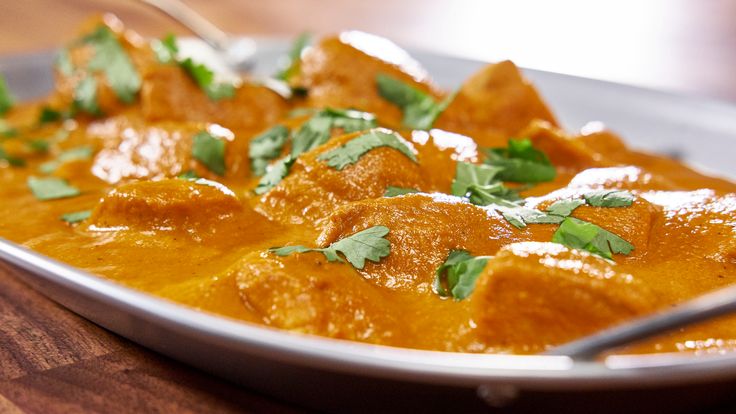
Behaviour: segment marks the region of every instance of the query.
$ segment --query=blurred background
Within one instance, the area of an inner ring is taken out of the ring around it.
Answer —
[[[522,66],[736,101],[736,0],[565,0],[557,1],[425,0],[343,0],[339,1],[301,0],[184,0],[187,4],[229,32],[249,34],[291,36],[306,30],[319,34],[333,33],[343,29],[360,29],[388,37],[402,45],[484,60],[511,59]],[[0,22],[0,54],[25,53],[53,48],[73,37],[76,26],[92,13],[107,11],[115,13],[130,27],[145,35],[160,36],[168,32],[187,33],[184,29],[135,0],[3,0]]]

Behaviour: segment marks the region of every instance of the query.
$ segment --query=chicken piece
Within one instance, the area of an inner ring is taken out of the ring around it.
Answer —
[[[55,108],[71,108],[74,101],[75,92],[81,81],[87,76],[86,69],[95,54],[94,47],[88,43],[80,42],[75,42],[64,52],[68,58],[69,67],[59,64],[55,68],[55,90],[48,103]],[[140,79],[149,68],[156,64],[155,57],[147,42],[135,32],[126,29],[121,21],[111,13],[89,19],[82,27],[80,31],[80,38],[89,35],[103,27],[109,29],[128,56]],[[110,115],[121,112],[130,102],[124,102],[120,99],[112,88],[109,80],[102,70],[95,70],[92,76],[96,82],[96,100],[100,110],[103,114]]]
[[[376,84],[376,75],[381,74],[388,75],[408,83],[438,100],[445,95],[433,85],[424,69],[403,50],[387,39],[357,31],[348,31],[334,37],[328,37],[315,46],[307,50],[301,59],[299,72],[290,81],[293,86],[308,89],[307,105],[313,107],[352,108],[376,114],[381,124],[393,128],[399,128],[401,124],[402,114],[398,107],[380,96]]]
[[[356,163],[339,170],[327,165],[319,156],[352,140],[365,132],[354,133],[334,138],[327,143],[300,156],[292,167],[288,176],[257,201],[256,209],[268,217],[283,223],[319,225],[335,208],[348,202],[380,197],[384,194],[388,186],[411,188],[427,192],[437,191],[448,192],[455,173],[456,160],[468,161],[477,159],[476,144],[467,137],[438,130],[429,132],[417,131],[412,134],[412,142],[406,142],[417,154],[417,163],[394,148],[379,147],[363,155]]]
[[[535,148],[539,149],[547,155],[552,163],[560,170],[568,172],[578,172],[587,168],[608,166],[613,164],[605,159],[603,155],[592,150],[573,136],[568,135],[564,131],[545,121],[534,120],[517,134],[520,137],[525,137],[530,139]]]
[[[489,348],[517,353],[536,353],[611,326],[652,311],[657,304],[655,296],[631,275],[617,271],[615,265],[588,253],[569,249],[561,245],[552,243],[527,242],[511,244],[501,249],[495,257],[491,259],[477,281],[476,288],[470,299],[478,336]]]
[[[639,196],[635,196],[632,205],[624,207],[599,207],[587,205],[579,206],[572,212],[571,216],[594,224],[608,231],[613,233],[634,245],[634,249],[629,256],[636,257],[644,255],[647,251],[653,229],[663,218],[662,209]],[[527,207],[534,208],[544,211],[556,201],[570,199],[582,199],[583,195],[594,190],[593,188],[564,188],[541,197],[527,199]]]
[[[359,276],[351,266],[329,262],[320,254],[303,254],[280,257],[267,253],[251,253],[233,266],[228,273],[234,274],[243,302],[266,325],[288,330],[337,338],[377,343],[391,343],[397,345],[391,338],[393,332],[397,332],[398,320],[402,312],[397,312],[394,299],[389,292],[374,286]]]
[[[177,123],[172,122],[147,123],[133,114],[126,116],[119,116],[91,123],[87,129],[87,134],[90,138],[100,140],[103,149],[96,154],[91,172],[99,178],[111,184],[133,179],[158,179],[174,177],[191,170],[201,177],[216,178],[216,174],[210,171],[199,161],[192,157],[193,136],[202,131],[206,131],[216,138],[225,141],[225,164],[227,168],[227,175],[248,176],[247,139],[237,139],[232,132],[216,124]]]
[[[481,146],[492,147],[505,146],[507,139],[515,136],[534,119],[548,121],[552,126],[557,125],[554,117],[535,89],[522,75],[516,66],[509,60],[487,66],[469,78],[463,85],[451,103],[436,121],[435,127],[465,134],[473,137]]]
[[[275,123],[283,116],[288,108],[287,102],[280,96],[266,87],[250,83],[246,83],[236,88],[234,97],[211,100],[184,70],[175,65],[157,67],[146,74],[141,92],[142,112],[147,122],[167,121],[190,122],[205,122],[216,123],[237,131],[245,130],[251,132],[263,130]]]
[[[391,230],[386,237],[391,243],[391,254],[378,263],[367,263],[361,274],[372,283],[395,290],[415,292],[424,295],[434,295],[431,288],[436,269],[444,262],[451,250],[464,249],[475,255],[486,255],[493,254],[504,245],[510,242],[529,240],[550,240],[554,229],[551,225],[533,225],[521,230],[512,226],[494,210],[473,205],[455,197],[442,194],[410,194],[396,197],[375,199],[352,203],[338,209],[330,218],[318,240],[319,245],[325,246],[335,241],[373,226],[384,225]]]
[[[141,181],[121,185],[109,192],[95,209],[90,219],[91,229],[98,230],[110,229],[117,230],[131,229],[138,231],[167,231],[188,233],[196,238],[217,233],[220,230],[233,226],[233,219],[238,217],[243,210],[243,206],[234,193],[222,184],[202,179],[194,181],[177,179],[156,181]]]
[[[630,150],[617,135],[605,129],[599,123],[583,127],[581,134],[574,139],[589,149],[595,157],[605,161],[605,163],[597,166],[621,166],[628,165],[635,166],[643,172],[639,181],[642,185],[641,189],[654,190],[695,190],[703,188],[712,188],[723,194],[736,191],[736,184],[723,179],[708,177],[699,173],[675,160],[642,152]]]

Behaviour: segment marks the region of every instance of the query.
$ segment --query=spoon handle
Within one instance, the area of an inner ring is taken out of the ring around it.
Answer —
[[[601,353],[607,350],[651,337],[674,329],[720,316],[736,311],[736,285],[719,289],[682,303],[671,309],[637,319],[571,342],[562,345],[545,352],[546,355],[565,355],[579,360],[592,359]]]
[[[179,0],[140,0],[143,2],[160,10],[185,26],[218,51],[225,51],[228,43],[228,35],[223,31]]]

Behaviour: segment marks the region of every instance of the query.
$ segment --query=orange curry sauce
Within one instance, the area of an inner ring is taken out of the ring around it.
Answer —
[[[630,151],[614,133],[600,129],[574,135],[559,129],[552,112],[511,61],[488,65],[467,80],[427,132],[402,127],[402,109],[378,94],[375,78],[380,73],[401,80],[439,102],[448,97],[406,53],[384,39],[354,31],[323,39],[305,51],[287,82],[307,91],[307,95],[289,100],[246,78],[229,98],[211,99],[180,64],[158,62],[149,44],[107,15],[83,27],[83,35],[105,24],[128,55],[142,82],[129,104],[118,97],[105,70],[94,71],[99,116],[78,112],[72,119],[38,123],[43,106],[59,111],[72,107],[84,74],[57,69],[55,90],[45,101],[14,106],[5,116],[6,123],[20,133],[0,139],[4,154],[25,160],[25,167],[0,160],[0,236],[121,284],[209,312],[285,330],[386,345],[447,351],[533,353],[732,283],[736,278],[736,184],[699,174],[671,159]],[[521,191],[527,207],[543,209],[556,200],[577,197],[592,189],[625,189],[635,196],[629,207],[603,208],[584,205],[574,210],[571,216],[594,223],[631,243],[635,249],[628,255],[614,254],[612,260],[550,242],[559,224],[532,224],[518,229],[492,207],[475,205],[450,193],[458,162],[483,163],[481,148],[506,147],[509,137],[525,137],[548,156],[557,171],[555,179]],[[278,123],[295,132],[312,113],[293,114],[294,108],[354,108],[374,114],[380,126],[400,133],[417,162],[391,147],[377,147],[339,171],[319,157],[361,135],[333,127],[329,141],[298,156],[285,178],[261,195],[253,193],[260,179],[251,172],[249,141]],[[276,256],[267,248],[287,245],[324,246],[378,224],[389,228],[390,254],[359,269],[313,252]],[[733,349],[736,345],[736,318],[725,318],[664,336],[627,351],[650,352]],[[440,297],[433,288],[435,273],[453,249],[490,257],[471,295],[462,301]],[[221,176],[193,156],[193,137],[203,130],[225,144],[225,172]],[[79,190],[80,195],[44,201],[35,198],[26,181],[30,178],[58,177]],[[76,41],[66,49],[73,68],[84,68],[95,54],[91,44]],[[91,210],[92,216],[73,225],[60,219],[63,214]],[[420,193],[384,198],[388,186],[417,189]],[[89,157],[60,156],[71,150],[89,147]],[[206,180],[176,178],[187,171]],[[32,143],[40,139],[48,144],[39,151]]]

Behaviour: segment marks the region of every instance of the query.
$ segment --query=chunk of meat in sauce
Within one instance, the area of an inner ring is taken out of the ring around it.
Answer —
[[[184,70],[177,66],[159,66],[146,73],[141,91],[141,111],[147,121],[151,122],[164,121],[216,123],[237,131],[259,131],[271,126],[283,116],[288,108],[287,102],[280,96],[266,87],[246,82],[236,88],[233,98],[226,97],[218,100],[211,99],[205,93]]]
[[[631,275],[617,271],[615,266],[598,257],[553,243],[526,242],[507,245],[490,261],[478,279],[475,291],[471,297],[473,318],[477,325],[477,334],[486,345],[493,349],[511,351],[517,353],[534,353],[541,352],[552,346],[561,344],[652,311],[655,302],[651,293]]]
[[[634,200],[630,206],[622,207],[599,207],[587,205],[581,205],[572,212],[571,216],[595,224],[600,227],[615,234],[634,245],[634,249],[628,257],[618,257],[617,260],[628,260],[629,258],[641,256],[647,252],[650,238],[653,228],[663,220],[662,209],[642,197],[634,196]],[[589,188],[562,188],[543,197],[527,199],[526,206],[536,208],[542,211],[546,210],[552,203],[559,200],[582,199],[585,194],[595,189]]]
[[[88,136],[99,141],[104,148],[95,155],[92,173],[99,178],[111,184],[134,179],[158,179],[174,177],[191,170],[199,176],[215,179],[217,175],[211,172],[200,162],[192,157],[193,138],[198,132],[206,131],[212,136],[225,142],[225,163],[227,167],[227,175],[248,176],[247,148],[248,140],[242,137],[236,138],[233,132],[216,124],[207,124],[168,122],[146,123],[137,116],[132,114],[125,116],[118,116],[91,123],[87,129]]]
[[[393,128],[400,128],[402,115],[398,107],[381,97],[376,86],[376,75],[385,74],[403,81],[439,100],[445,94],[433,85],[423,68],[403,50],[387,39],[357,31],[348,31],[334,37],[328,37],[306,51],[302,57],[298,74],[290,80],[293,86],[308,89],[307,105],[313,107],[352,108],[376,114],[381,124]]]
[[[452,249],[465,249],[476,255],[490,255],[509,242],[529,240],[550,240],[553,230],[551,226],[529,226],[522,230],[516,229],[495,211],[470,204],[456,197],[439,194],[409,194],[403,196],[373,199],[349,204],[337,210],[330,218],[318,240],[319,244],[323,246],[372,226],[383,225],[390,228],[390,232],[386,237],[391,243],[391,254],[379,263],[367,263],[361,273],[374,284],[392,289],[434,295],[431,291],[435,271],[445,260]]]
[[[320,254],[302,254],[280,257],[267,253],[252,253],[233,266],[230,273],[234,274],[243,302],[267,325],[289,330],[332,337],[377,343],[394,342],[389,336],[397,329],[400,312],[396,312],[390,293],[368,283],[349,266],[338,263],[330,263]]]
[[[515,136],[534,119],[540,119],[556,125],[554,117],[532,84],[525,79],[517,67],[509,60],[486,66],[467,80],[449,105],[436,121],[435,127],[465,134],[473,137],[481,146],[492,147],[505,146],[507,138]]]
[[[477,158],[475,142],[466,137],[434,129],[429,133],[421,131],[413,132],[411,142],[405,141],[417,154],[417,163],[394,148],[380,147],[369,151],[355,163],[339,170],[329,166],[319,156],[350,141],[363,133],[359,132],[334,138],[327,143],[300,156],[292,167],[289,175],[257,202],[256,209],[272,219],[285,223],[315,225],[328,216],[335,208],[348,202],[380,197],[384,194],[388,186],[411,188],[429,192],[434,191],[449,192],[457,160],[472,160]]]
[[[195,181],[176,179],[133,182],[118,186],[107,194],[96,208],[90,220],[93,229],[122,229],[176,231],[190,233],[196,237],[214,234],[225,226],[232,226],[232,219],[238,216],[243,210],[243,206],[234,193],[222,184],[202,179]]]

